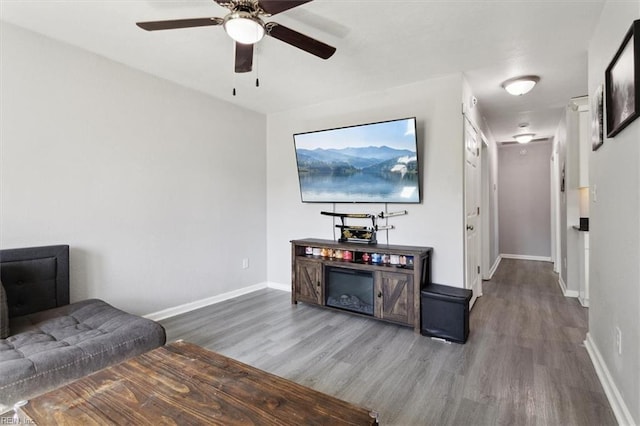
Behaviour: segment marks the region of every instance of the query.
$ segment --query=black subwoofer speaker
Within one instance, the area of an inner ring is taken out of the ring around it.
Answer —
[[[472,296],[472,290],[437,284],[430,284],[422,288],[421,293],[421,335],[441,338],[458,343],[465,343],[468,337],[469,331],[469,303]]]

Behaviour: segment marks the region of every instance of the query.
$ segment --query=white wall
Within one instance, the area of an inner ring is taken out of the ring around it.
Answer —
[[[1,166],[0,247],[5,248],[66,243],[71,246],[71,300],[99,297],[133,313],[145,314],[262,282],[266,278],[265,241],[265,117],[184,88],[54,40],[1,23]],[[250,269],[241,270],[242,257],[250,257]]]
[[[513,145],[503,145],[498,150],[499,186],[500,190],[499,207],[499,246],[501,254],[547,258],[551,257],[550,186],[549,161],[552,151],[551,142],[534,142],[526,145],[517,144]]]
[[[333,209],[331,204],[301,204],[292,134],[296,133],[416,115],[418,124],[419,157],[421,162],[423,202],[419,204],[389,205],[389,211],[407,209],[409,215],[388,219],[397,229],[389,231],[389,243],[428,246],[434,247],[433,268],[433,282],[460,287],[464,286],[463,229],[463,146],[461,104],[462,92],[462,75],[453,75],[418,83],[311,106],[305,108],[269,115],[267,127],[267,204],[268,280],[290,286],[290,240],[308,237],[333,239],[332,218],[320,215],[320,211]],[[337,204],[336,211],[362,211],[376,213],[384,210],[384,205],[375,204],[347,205]],[[384,233],[380,233],[378,242],[386,242]]]
[[[492,137],[493,142],[489,144],[487,149],[489,170],[488,188],[489,194],[489,233],[490,237],[489,246],[489,265],[493,266],[498,258],[500,253],[499,248],[499,189],[498,185],[499,177],[498,152],[497,144]]]
[[[636,120],[612,139],[606,138],[602,147],[590,155],[590,184],[597,189],[597,199],[591,196],[590,215],[590,288],[589,339],[599,353],[613,385],[618,391],[630,416],[622,419],[634,424],[640,424],[640,209],[640,118]],[[593,95],[597,86],[604,83],[605,69],[620,45],[633,20],[640,18],[640,2],[618,2],[608,1],[605,6],[589,46],[589,93]],[[622,333],[622,355],[617,353],[614,334],[615,327],[619,327]]]

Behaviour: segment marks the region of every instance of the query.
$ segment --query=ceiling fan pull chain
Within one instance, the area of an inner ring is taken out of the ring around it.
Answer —
[[[256,82],[255,80],[256,88],[260,87],[259,86],[259,55],[260,49],[256,45],[255,50],[254,56],[255,60],[256,76]]]
[[[236,94],[236,75],[235,70],[232,75],[233,77],[233,89],[232,93],[235,98]],[[235,57],[235,49],[238,48],[234,46],[234,59]]]

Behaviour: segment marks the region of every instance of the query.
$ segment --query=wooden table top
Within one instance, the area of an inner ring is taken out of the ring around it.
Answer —
[[[187,342],[178,341],[156,349],[90,375],[35,398],[20,410],[39,425],[111,425],[138,424],[171,425],[205,424],[210,425],[376,425],[377,421],[371,411],[290,381]]]

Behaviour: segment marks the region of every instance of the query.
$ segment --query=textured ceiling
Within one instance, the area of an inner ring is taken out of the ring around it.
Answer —
[[[338,52],[326,62],[268,36],[258,44],[253,73],[241,75],[233,74],[233,43],[220,26],[152,32],[145,32],[134,25],[136,21],[222,16],[228,11],[211,0],[45,0],[0,0],[0,19],[82,48],[130,66],[256,111],[269,113],[406,84],[445,74],[464,73],[479,101],[479,105],[497,141],[512,140],[520,122],[526,121],[538,137],[551,137],[570,98],[586,94],[588,42],[603,5],[603,0],[470,1],[316,0],[269,18],[336,47]],[[503,80],[522,74],[538,74],[542,79],[531,94],[516,98],[508,95],[499,87]],[[260,77],[260,88],[255,87],[256,74]],[[237,96],[232,96],[232,87],[237,87]]]

